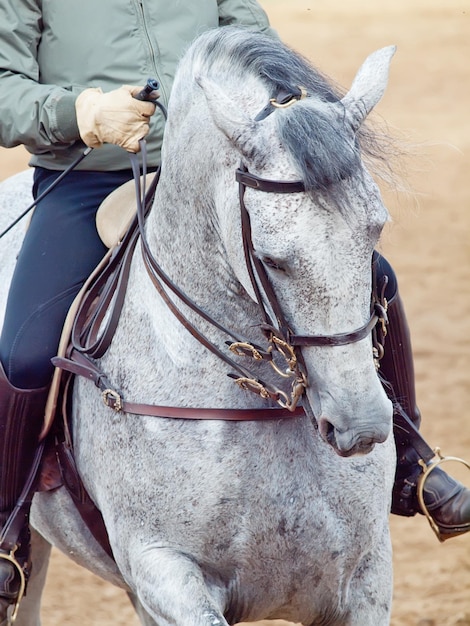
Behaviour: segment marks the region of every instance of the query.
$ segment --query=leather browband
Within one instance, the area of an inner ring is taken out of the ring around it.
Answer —
[[[265,179],[238,168],[236,171],[236,180],[241,184],[247,187],[266,192],[279,193],[287,193],[285,194],[305,192],[305,186],[303,181],[282,181]]]

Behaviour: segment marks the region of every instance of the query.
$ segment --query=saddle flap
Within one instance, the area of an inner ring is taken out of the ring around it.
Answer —
[[[63,328],[61,337],[57,353],[60,356],[65,356],[70,342],[70,338],[73,325],[77,312],[82,301],[83,296],[88,289],[90,284],[98,273],[108,264],[112,251],[110,249],[95,269],[85,283],[70,306]],[[53,376],[45,410],[45,414],[43,428],[40,435],[40,440],[44,439],[50,430],[55,417],[63,372],[61,369],[56,367]]]

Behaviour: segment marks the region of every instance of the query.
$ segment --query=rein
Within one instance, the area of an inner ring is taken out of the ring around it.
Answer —
[[[145,183],[141,189],[140,166],[136,155],[130,155],[136,187],[137,216],[123,240],[115,249],[103,270],[98,274],[81,301],[72,329],[70,346],[66,356],[57,356],[52,359],[54,366],[93,381],[101,391],[103,402],[113,410],[142,415],[190,419],[251,420],[277,419],[304,415],[303,408],[287,406],[289,399],[283,391],[269,386],[261,380],[255,379],[250,371],[237,363],[208,340],[177,308],[167,294],[164,285],[172,291],[189,307],[237,343],[243,343],[243,339],[233,332],[226,329],[196,305],[164,272],[151,252],[145,234],[145,220],[152,203],[160,172],[157,172],[149,192],[145,191]],[[142,255],[146,269],[155,287],[169,308],[188,331],[203,345],[238,372],[236,380],[245,380],[254,385],[263,398],[279,402],[281,408],[245,409],[219,409],[172,407],[129,402],[125,401],[94,361],[104,355],[110,344],[118,323],[124,300],[133,253],[140,238]],[[146,169],[146,141],[141,141],[143,177],[145,182]],[[260,358],[271,360],[270,354],[257,347],[256,351]],[[104,330],[101,326],[105,319]]]
[[[300,389],[296,390],[295,402],[283,391],[254,376],[252,372],[238,363],[209,340],[178,308],[171,299],[165,289],[164,285],[186,305],[200,317],[232,339],[232,342],[227,342],[232,352],[238,356],[246,356],[241,346],[249,346],[248,350],[257,361],[266,360],[274,367],[275,371],[280,372],[279,368],[273,364],[272,347],[265,351],[260,347],[249,342],[233,331],[227,329],[201,308],[178,287],[165,273],[151,251],[145,233],[145,225],[144,204],[141,199],[145,197],[145,189],[140,190],[140,170],[136,156],[131,154],[131,161],[133,169],[137,201],[137,212],[143,261],[150,279],[165,303],[185,329],[200,343],[220,359],[234,369],[239,375],[229,374],[243,388],[257,393],[265,399],[271,399],[284,409],[295,411],[298,400],[301,396]],[[143,159],[143,179],[145,180],[145,173],[146,152],[145,143],[141,142],[141,148]],[[290,366],[289,361],[293,355],[287,355],[280,349],[278,350]]]
[[[117,256],[123,257],[117,267],[93,284],[81,305],[73,330],[71,351],[67,357],[54,357],[54,365],[92,380],[101,390],[104,403],[115,410],[137,414],[179,418],[237,420],[277,419],[304,415],[304,409],[297,406],[308,384],[305,368],[299,348],[303,346],[338,346],[360,341],[369,335],[381,320],[384,337],[387,320],[385,299],[373,292],[371,302],[371,314],[367,323],[351,332],[328,335],[297,336],[289,328],[264,267],[256,255],[252,242],[250,218],[244,200],[246,187],[269,193],[301,193],[306,191],[303,181],[285,181],[265,179],[251,174],[243,164],[236,171],[235,176],[238,183],[244,253],[247,268],[263,320],[260,326],[268,341],[268,347],[263,349],[226,328],[200,307],[179,288],[163,270],[150,249],[145,235],[145,220],[153,200],[153,193],[159,177],[159,171],[155,177],[151,193],[147,196],[145,188],[146,164],[146,143],[141,141],[143,183],[141,187],[140,165],[136,155],[129,154],[134,176],[137,206],[136,222],[125,237],[131,242],[124,253],[118,248]],[[227,374],[243,389],[251,391],[278,404],[280,408],[250,409],[218,409],[170,407],[127,402],[111,384],[94,361],[106,352],[116,328],[123,303],[132,256],[139,238],[145,267],[153,285],[168,307],[185,329],[201,344],[237,372]],[[285,380],[291,378],[291,392],[287,393],[263,381],[216,346],[184,315],[170,297],[167,290],[171,292],[193,312],[231,339],[227,344],[235,356],[268,362],[278,376]],[[254,120],[261,121],[278,108],[285,108],[306,97],[304,88],[295,88],[288,92],[282,91],[265,106]],[[380,348],[373,332],[375,357],[381,354]],[[108,320],[104,331],[100,331],[101,323],[108,312]],[[264,302],[267,302],[276,320],[270,318]],[[104,295],[96,307],[96,297],[104,291]]]

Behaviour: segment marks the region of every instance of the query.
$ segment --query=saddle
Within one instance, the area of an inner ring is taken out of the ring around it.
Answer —
[[[95,315],[95,327],[100,326],[105,314],[109,316],[107,327],[100,341],[100,352],[104,352],[109,345],[118,321],[127,283],[128,272],[133,251],[138,238],[137,209],[135,182],[131,180],[113,191],[103,202],[97,211],[96,224],[101,238],[108,248],[108,252],[92,273],[72,303],[65,321],[56,359],[69,358],[74,350],[72,338],[77,329],[90,314],[90,301]],[[76,467],[73,450],[73,440],[70,428],[70,413],[74,375],[56,366],[45,410],[45,417],[40,439],[46,443],[35,491],[49,491],[65,485],[83,520],[95,538],[108,555],[113,558],[106,529],[101,514],[84,487]],[[152,203],[158,178],[154,173],[146,177],[151,181],[145,201],[146,212]]]

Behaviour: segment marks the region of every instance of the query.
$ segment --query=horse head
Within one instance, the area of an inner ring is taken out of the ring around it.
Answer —
[[[221,135],[214,178],[218,181],[219,223],[228,225],[221,234],[234,272],[246,291],[255,299],[253,285],[247,277],[247,264],[239,237],[232,236],[241,225],[227,222],[227,203],[234,206],[232,215],[239,215],[234,167],[237,160],[256,179],[289,182],[301,180],[304,189],[286,193],[267,193],[254,185],[245,189],[244,200],[251,225],[252,246],[256,257],[264,269],[292,335],[309,337],[342,335],[364,326],[370,318],[371,300],[371,258],[382,229],[388,217],[377,186],[363,163],[363,150],[367,151],[369,136],[363,129],[363,121],[384,94],[393,47],[379,50],[367,58],[345,96],[339,98],[324,79],[278,42],[272,42],[270,67],[258,67],[255,50],[249,50],[250,34],[235,32],[227,35],[227,40],[247,37],[246,48],[233,50],[231,83],[237,86],[229,92],[224,88],[223,65],[215,62],[207,72],[195,62],[197,83],[204,95],[212,125]],[[375,444],[387,440],[391,426],[392,407],[379,381],[372,355],[371,335],[367,333],[363,338],[334,345],[307,345],[301,349],[307,377],[306,397],[317,421],[321,435],[342,456],[369,452]],[[239,67],[251,64],[253,73],[237,82]],[[290,95],[287,103],[276,101],[279,93]]]

